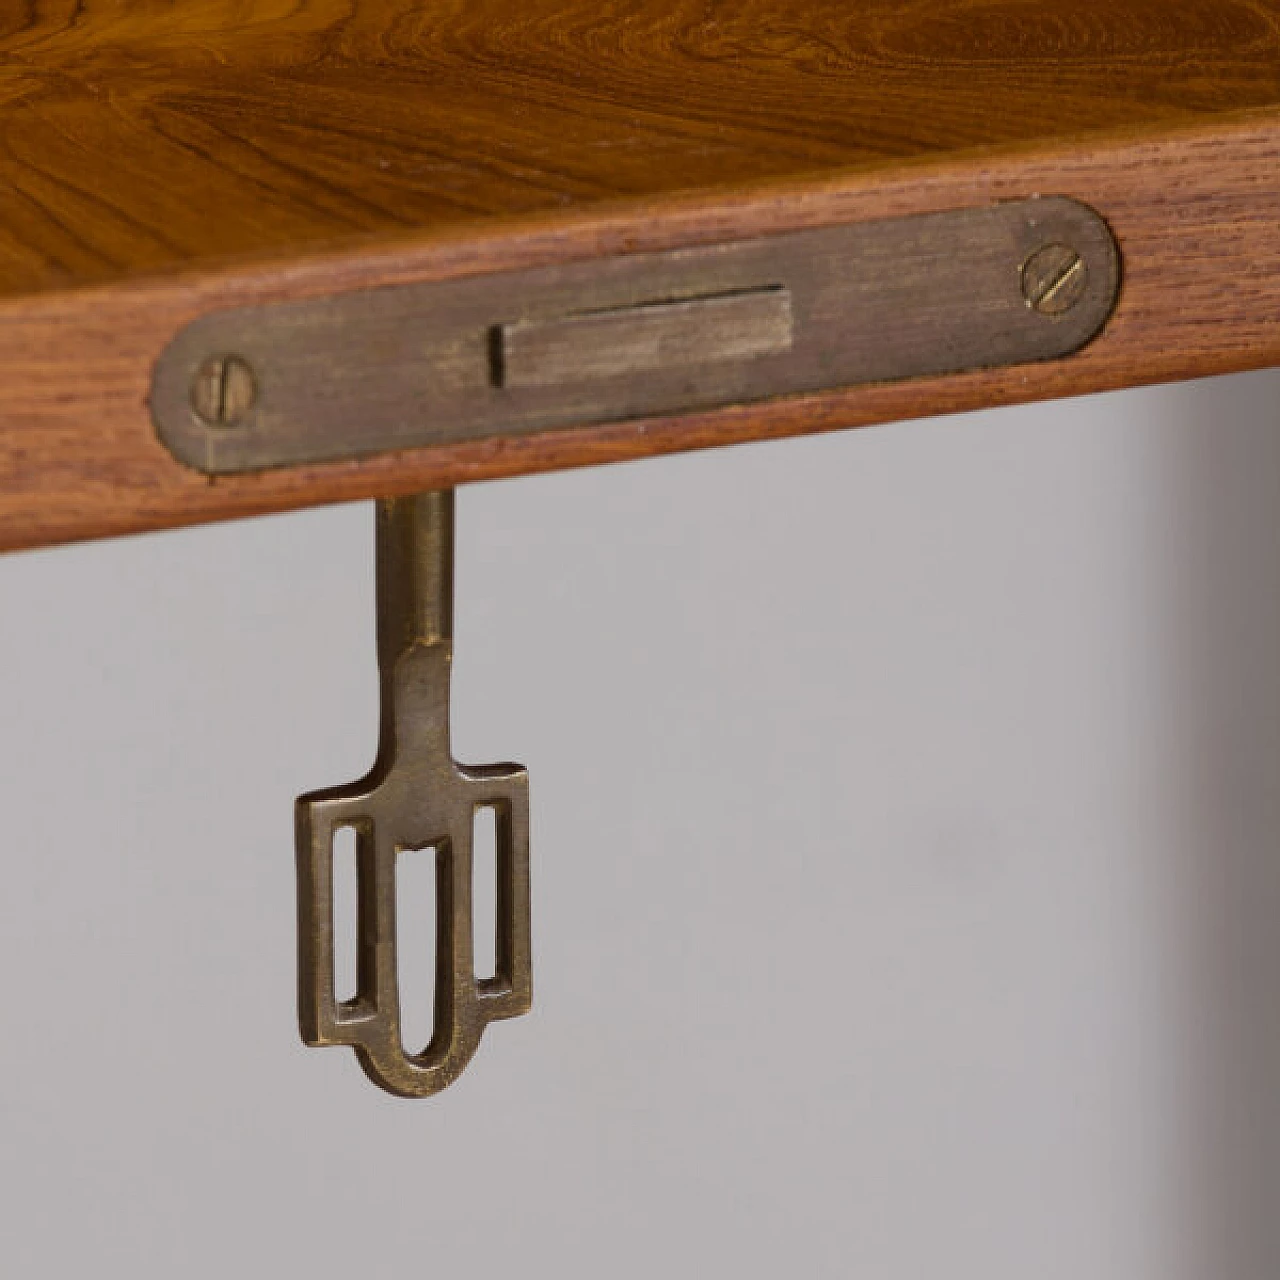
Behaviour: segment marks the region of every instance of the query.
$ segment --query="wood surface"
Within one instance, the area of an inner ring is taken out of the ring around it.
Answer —
[[[1280,0],[489,0],[0,0],[0,548],[30,546],[720,444],[1280,363]],[[1107,332],[1082,354],[1051,364],[835,392],[675,418],[582,428],[210,481],[178,464],[156,439],[145,399],[155,358],[180,327],[213,308],[309,297],[399,282],[442,279],[1051,194],[1082,199],[1107,217],[1124,255],[1125,289]]]

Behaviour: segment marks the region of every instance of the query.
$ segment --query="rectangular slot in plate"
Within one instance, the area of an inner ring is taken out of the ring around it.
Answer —
[[[663,303],[650,303],[547,320],[537,320],[496,327],[494,341],[494,385],[507,388],[544,387],[645,373],[664,368],[786,353],[792,342],[791,300],[785,288],[777,287]]]
[[[390,451],[697,410],[813,391],[1059,358],[1080,349],[1101,331],[1115,304],[1120,277],[1118,249],[1102,217],[1076,200],[1051,196],[959,211],[816,229],[658,253],[632,254],[463,279],[409,284],[206,314],[179,332],[156,363],[150,405],[159,437],[176,457],[208,475],[355,458]]]

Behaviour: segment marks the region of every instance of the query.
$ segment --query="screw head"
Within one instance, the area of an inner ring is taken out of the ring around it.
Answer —
[[[249,413],[257,399],[257,386],[252,368],[243,358],[233,355],[211,357],[201,365],[192,383],[191,402],[194,412],[207,426],[236,426]]]
[[[1088,282],[1088,268],[1079,252],[1065,244],[1051,244],[1038,250],[1027,259],[1022,268],[1022,291],[1028,305],[1043,315],[1054,317],[1064,314],[1075,306],[1084,296]]]

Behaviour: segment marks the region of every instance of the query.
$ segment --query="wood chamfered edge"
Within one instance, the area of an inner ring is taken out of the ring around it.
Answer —
[[[707,194],[488,227],[468,235],[373,245],[292,262],[247,264],[218,272],[13,299],[0,303],[0,550],[189,524],[745,441],[779,437],[1280,364],[1280,115],[1269,112],[1152,136],[1137,134],[910,165],[728,195]],[[155,360],[177,332],[202,314],[233,307],[312,298],[359,289],[530,268],[618,254],[663,250],[809,228],[943,211],[1050,194],[1070,196],[1104,216],[1120,247],[1125,278],[1117,308],[1103,333],[1079,354],[1046,363],[818,393],[683,415],[436,446],[358,460],[210,479],[176,462],[156,437],[147,400]]]

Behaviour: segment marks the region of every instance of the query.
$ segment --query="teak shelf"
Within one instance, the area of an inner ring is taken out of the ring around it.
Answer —
[[[4,6],[0,42],[4,121],[0,211],[0,548],[17,548],[455,485],[462,482],[1280,364],[1280,0],[732,0],[592,0],[237,0],[53,0]],[[149,403],[154,365],[176,333],[198,318],[233,307],[343,296],[380,286],[460,279],[1028,199],[1064,195],[1096,210],[1115,234],[1124,279],[1107,328],[1081,352],[1036,363],[815,391],[680,413],[656,413],[212,478],[177,460],[158,438]]]

